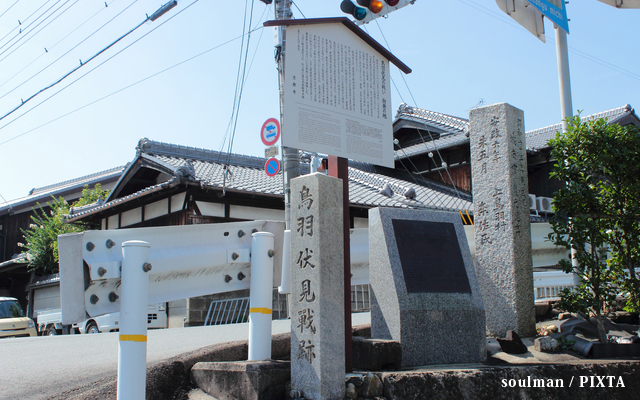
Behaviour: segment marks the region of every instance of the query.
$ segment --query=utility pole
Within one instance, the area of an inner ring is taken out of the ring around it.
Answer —
[[[298,149],[282,146],[283,170],[283,180],[285,207],[285,217],[286,229],[291,229],[290,218],[290,207],[291,201],[290,184],[290,180],[300,175],[300,162]],[[283,135],[286,134],[286,124],[283,118],[284,114],[284,84],[285,64],[284,60],[285,56],[286,30],[286,26],[276,26],[277,32],[276,59],[278,74],[279,100],[280,102],[280,123]],[[291,19],[292,15],[291,6],[291,0],[274,0],[275,16],[277,20]]]
[[[558,74],[560,94],[562,125],[563,132],[567,132],[567,120],[573,117],[571,88],[568,55],[567,34],[564,30],[557,26],[554,26],[555,30],[556,47]]]

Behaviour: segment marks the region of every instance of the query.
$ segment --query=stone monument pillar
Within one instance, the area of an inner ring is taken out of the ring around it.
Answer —
[[[535,335],[535,316],[528,190],[527,165],[523,111],[504,103],[473,109],[470,113],[470,133],[476,255],[477,263],[477,275],[482,293],[486,314],[487,333],[493,336],[504,336],[508,330],[516,330],[521,337]]]
[[[314,172],[291,180],[291,250],[290,254],[291,280],[291,389],[301,397],[311,400],[328,400],[343,399],[345,391],[345,362],[343,228],[342,180]]]

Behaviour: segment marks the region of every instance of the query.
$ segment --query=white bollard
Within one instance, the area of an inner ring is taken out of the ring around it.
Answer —
[[[117,379],[117,400],[138,400],[145,399],[146,385],[147,322],[149,282],[149,271],[152,265],[148,263],[150,248],[149,243],[141,241],[127,241],[122,244],[122,252],[123,256],[121,276],[121,297],[118,368]]]
[[[290,294],[290,254],[291,232],[290,230],[284,230],[283,245],[282,264],[281,277],[281,284],[278,288],[278,292],[281,294]]]
[[[258,361],[271,359],[272,306],[273,256],[275,236],[271,233],[265,232],[257,232],[252,234],[251,255],[250,309],[249,328],[248,359]]]

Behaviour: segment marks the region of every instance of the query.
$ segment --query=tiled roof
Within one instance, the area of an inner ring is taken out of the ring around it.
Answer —
[[[408,158],[415,155],[424,154],[430,152],[434,152],[461,145],[469,144],[470,138],[463,134],[442,136],[439,138],[434,140],[416,144],[408,147],[397,150],[394,153],[395,159],[400,160]]]
[[[92,174],[39,188],[32,189],[27,196],[9,201],[0,205],[0,214],[8,213],[12,209],[18,208],[39,202],[45,203],[51,200],[51,196],[58,196],[62,193],[71,190],[79,190],[85,185],[90,185],[111,179],[115,179],[121,175],[126,166],[120,166]]]
[[[229,155],[216,151],[151,141],[143,138],[138,145],[138,157],[143,157],[146,163],[155,163],[175,175],[167,181],[121,198],[111,199],[106,203],[68,216],[73,220],[89,215],[166,188],[185,182],[205,188],[215,188],[250,193],[283,197],[283,184],[282,171],[273,177],[268,177],[264,171],[265,158],[234,154]],[[386,174],[379,173],[383,168],[357,162],[350,162],[349,169],[351,205],[422,208],[445,210],[472,209],[469,195],[459,198],[448,186],[422,179],[422,183],[406,180],[410,174],[385,168]],[[381,193],[387,184],[392,191],[391,196]],[[409,188],[415,192],[414,198],[404,197]],[[308,165],[302,164],[302,170],[308,170]]]
[[[526,132],[526,139],[527,149],[535,151],[548,148],[548,141],[556,136],[556,133],[562,130],[562,123],[557,124],[537,129]],[[613,123],[620,118],[626,115],[635,112],[629,104],[610,110],[586,116],[580,118],[584,122],[602,118],[607,118],[609,123]]]
[[[462,118],[410,106],[404,103],[399,106],[396,116],[396,119],[403,119],[426,123],[431,126],[437,127],[445,131],[453,133],[464,133],[468,128],[469,120]]]
[[[363,171],[350,166],[349,170],[350,186],[350,203],[373,207],[389,207],[445,210],[450,211],[465,210],[472,210],[473,206],[470,198],[466,198],[458,193],[459,197],[450,192],[449,188],[440,189],[421,178],[422,183],[411,182],[393,177]]]
[[[448,129],[449,134],[441,134],[440,138],[431,141],[426,139],[426,143],[420,143],[395,151],[395,159],[400,160],[413,156],[468,144],[470,139],[467,135],[469,124],[468,120],[404,105],[399,108],[396,118],[422,122],[427,130],[431,126],[446,130]],[[526,132],[526,145],[528,150],[537,151],[548,147],[547,142],[555,137],[556,133],[562,129],[562,123],[553,125]],[[580,118],[584,121],[588,121],[601,118],[607,118],[609,123],[613,123],[624,116],[635,112],[629,104],[621,107]]]

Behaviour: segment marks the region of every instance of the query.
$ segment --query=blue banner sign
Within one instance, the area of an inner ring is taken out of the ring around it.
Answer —
[[[559,27],[563,29],[567,33],[569,33],[569,29],[565,4],[564,0],[528,0],[528,2],[536,8],[546,17]],[[559,5],[553,4],[555,3]]]

